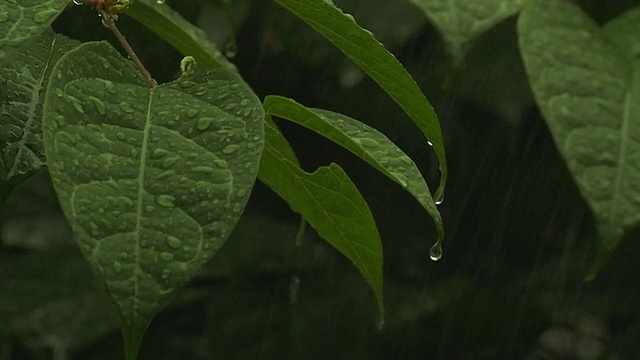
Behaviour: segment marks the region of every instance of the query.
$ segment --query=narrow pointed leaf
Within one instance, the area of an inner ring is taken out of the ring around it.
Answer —
[[[451,54],[457,63],[461,62],[476,38],[495,25],[518,12],[522,6],[524,0],[454,0],[450,1],[434,0],[408,0],[421,9],[438,30],[448,45]]]
[[[601,252],[595,271],[601,266],[609,253],[615,249],[624,234],[640,223],[640,113],[640,63],[637,57],[632,59],[625,44],[623,48],[577,7],[564,1],[530,1],[524,8],[520,16],[518,25],[520,46],[525,66],[537,102],[543,114],[557,146],[569,168],[583,197],[589,205],[596,219],[600,238]],[[616,35],[622,37],[635,36],[635,43],[640,42],[640,33]]]
[[[253,186],[263,145],[263,110],[258,100],[235,73],[219,70],[150,89],[135,67],[107,43],[85,43],[65,55],[54,69],[45,104],[43,124],[45,149],[49,168],[60,202],[82,252],[102,280],[123,317],[123,331],[128,359],[134,359],[146,328],[154,316],[165,304],[174,291],[189,280],[222,245],[240,217]]]
[[[32,173],[44,166],[44,152],[42,142],[41,118],[46,89],[51,76],[51,70],[63,54],[80,43],[54,33],[48,28],[32,40],[33,41],[18,47],[11,57],[11,61],[0,62],[0,204],[2,204],[13,188]]]
[[[442,219],[429,190],[427,183],[411,158],[407,155],[382,133],[363,123],[341,114],[319,109],[307,108],[291,99],[277,96],[268,96],[264,101],[264,107],[267,114],[292,121],[308,128],[342,146],[364,160],[383,174],[401,186],[417,200],[429,214],[435,222],[438,233],[438,248],[444,235],[444,229]]]
[[[0,2],[0,62],[6,59],[14,51],[22,45],[28,42],[50,26],[53,21],[70,2],[67,0],[51,0],[33,1],[11,0],[4,0]]]
[[[359,26],[351,16],[344,13],[329,0],[274,0],[278,3],[306,22],[330,41],[349,57],[381,86],[410,117],[432,144],[434,150],[438,158],[441,174],[440,184],[434,197],[439,201],[443,197],[448,173],[444,145],[439,122],[433,108],[411,76],[397,59],[368,31]]]
[[[132,6],[128,9],[126,14],[142,24],[173,46],[178,50],[185,55],[194,56],[200,69],[208,70],[222,67],[235,70],[235,67],[225,59],[214,44],[209,41],[207,35],[200,29],[185,19],[163,2],[159,3],[155,0],[136,0]]]
[[[302,215],[317,232],[323,238],[354,263],[372,289],[377,300],[381,317],[384,313],[382,290],[382,249],[380,237],[375,222],[368,206],[358,190],[344,171],[336,163],[321,167],[312,173],[304,172],[295,162],[291,161],[293,154],[288,152],[289,146],[281,143],[284,139],[277,128],[268,121],[265,125],[265,148],[259,172],[260,179],[288,202],[292,209]]]

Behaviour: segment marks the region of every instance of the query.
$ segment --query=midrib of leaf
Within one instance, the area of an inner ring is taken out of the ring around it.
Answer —
[[[153,101],[154,90],[150,89],[145,125],[143,132],[142,146],[140,153],[140,165],[138,173],[137,211],[136,218],[136,245],[134,248],[134,254],[135,262],[139,265],[135,267],[134,278],[134,295],[133,300],[134,316],[138,317],[139,299],[138,295],[139,291],[139,286],[138,282],[141,275],[140,261],[141,237],[140,233],[142,226],[141,221],[143,212],[142,208],[144,188],[144,180],[146,164],[146,159],[151,123],[151,109]]]
[[[28,130],[35,118],[36,108],[40,101],[40,93],[42,89],[42,84],[45,79],[44,75],[48,69],[53,55],[57,39],[54,36],[52,43],[47,59],[38,77],[38,81],[34,87],[30,100],[28,117],[24,127],[24,130],[21,138],[19,142],[18,152],[15,157],[13,166],[8,174],[7,178],[11,177],[18,166],[18,162],[21,158],[23,152],[26,147],[25,145],[28,134]],[[35,158],[38,158],[37,154]]]

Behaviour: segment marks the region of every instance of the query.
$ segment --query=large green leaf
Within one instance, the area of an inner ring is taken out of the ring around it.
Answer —
[[[153,0],[136,0],[133,5],[127,10],[127,14],[147,27],[174,47],[185,55],[193,56],[201,69],[214,69],[220,67],[224,67],[230,69],[236,68],[224,58],[215,45],[209,41],[206,34],[200,29],[186,20],[164,3]]]
[[[407,191],[418,201],[434,220],[439,234],[437,243],[432,249],[432,258],[438,260],[442,251],[440,245],[444,235],[444,229],[441,216],[437,209],[426,182],[412,159],[383,134],[368,125],[341,114],[319,109],[307,108],[291,99],[277,96],[268,96],[264,101],[264,107],[267,114],[289,120],[306,127],[344,147],[371,165],[383,174],[401,186]]]
[[[287,201],[293,210],[301,214],[318,233],[323,238],[353,262],[364,277],[374,292],[378,303],[380,314],[384,315],[382,288],[383,284],[382,273],[382,249],[380,237],[374,219],[366,202],[345,172],[336,163],[321,167],[312,173],[305,172],[297,165],[297,161],[286,141],[272,122],[268,121],[265,124],[265,148],[259,172],[260,179]]]
[[[19,48],[13,55],[10,61],[0,63],[0,204],[2,204],[13,188],[23,179],[44,166],[44,157],[42,139],[41,122],[45,91],[51,76],[51,70],[64,53],[80,43],[59,35],[55,35],[49,28],[39,35],[30,43]]]
[[[39,1],[17,0],[3,0],[0,4],[0,61],[4,60],[17,48],[26,43],[43,31],[48,28],[53,21],[70,1],[68,0],[45,0]]]
[[[452,55],[457,63],[461,62],[475,39],[493,26],[518,12],[522,6],[524,0],[454,0],[450,1],[436,0],[408,0],[420,8],[439,31],[446,42]]]
[[[255,180],[263,144],[263,112],[259,101],[234,72],[219,70],[150,89],[133,64],[120,56],[118,52],[106,43],[86,43],[67,53],[55,67],[45,103],[43,124],[45,150],[51,175],[61,204],[83,253],[99,276],[105,281],[108,291],[122,314],[127,358],[134,359],[146,327],[176,289],[189,280],[222,245],[241,215]]]
[[[411,76],[396,58],[368,31],[359,26],[351,15],[344,13],[334,5],[331,0],[274,0],[278,3],[306,22],[335,45],[348,56],[380,85],[412,119],[428,139],[432,145],[440,163],[441,177],[439,186],[434,197],[438,203],[442,200],[448,174],[443,140],[439,122],[433,108]]]
[[[518,25],[520,46],[528,76],[537,102],[546,120],[557,147],[564,158],[583,196],[589,205],[596,219],[600,238],[601,252],[595,271],[616,247],[624,234],[640,223],[640,125],[640,62],[637,56],[640,36],[636,19],[635,33],[603,33],[599,26],[577,7],[563,0],[530,1],[523,9]],[[625,39],[634,36],[635,51],[629,51],[626,40],[621,42],[616,38]],[[617,24],[614,29],[627,29],[634,26],[630,22],[625,25]]]

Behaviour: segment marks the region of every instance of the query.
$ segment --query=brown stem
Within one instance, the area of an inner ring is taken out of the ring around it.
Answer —
[[[149,88],[154,88],[159,85],[146,68],[137,55],[131,46],[130,46],[125,37],[119,30],[110,14],[108,14],[103,10],[99,10],[101,16],[104,22],[114,34],[125,50],[128,56],[131,58],[147,81]]]

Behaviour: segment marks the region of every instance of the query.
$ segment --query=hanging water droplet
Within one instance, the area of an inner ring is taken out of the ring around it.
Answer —
[[[427,140],[427,144],[432,147],[433,145],[431,141]]]
[[[122,265],[119,261],[114,261],[113,265],[113,269],[116,274],[121,274],[123,270],[123,266]]]
[[[156,203],[161,206],[169,208],[175,207],[175,197],[168,195],[164,194],[166,195],[160,195],[156,197]]]
[[[437,192],[434,199],[436,205],[439,205],[443,203],[444,197],[444,193],[442,192]]]
[[[196,128],[199,130],[203,131],[207,129],[211,124],[214,120],[214,119],[206,117],[201,117],[203,118],[199,118],[196,122]]]
[[[434,261],[437,261],[441,259],[442,255],[442,247],[440,243],[437,243],[431,247],[430,252],[430,259]]]
[[[80,6],[84,5],[84,1],[82,0],[73,0],[73,3],[78,6]]]

